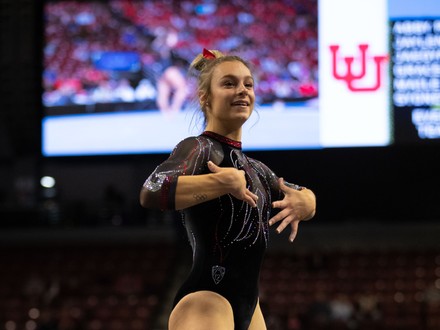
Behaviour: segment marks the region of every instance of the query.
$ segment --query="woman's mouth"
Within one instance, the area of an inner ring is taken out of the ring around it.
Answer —
[[[237,102],[233,102],[232,105],[235,106],[249,106],[249,103],[245,101],[235,101]]]

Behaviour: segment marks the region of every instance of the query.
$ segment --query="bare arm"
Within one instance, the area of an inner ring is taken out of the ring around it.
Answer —
[[[230,194],[254,207],[256,206],[257,196],[249,191],[246,186],[245,172],[232,167],[219,167],[209,160],[208,168],[213,173],[196,175],[182,175],[178,176],[174,198],[174,208],[178,210],[190,207],[216,198],[226,194]],[[143,187],[140,194],[140,202],[143,207],[150,208],[154,207],[154,203],[151,197],[151,191]]]
[[[210,161],[208,166],[212,173],[203,175],[181,176],[178,179],[175,198],[175,205],[176,209],[184,209],[216,198],[229,193],[238,199],[242,200],[255,208],[257,196],[249,191],[246,187],[245,172],[232,167],[224,168],[219,167]]]

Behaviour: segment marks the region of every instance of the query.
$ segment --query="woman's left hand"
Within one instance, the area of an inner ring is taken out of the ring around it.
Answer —
[[[297,234],[299,222],[305,220],[311,219],[315,215],[316,201],[315,196],[311,190],[306,189],[300,190],[296,190],[285,185],[284,181],[281,177],[279,180],[280,189],[284,192],[284,199],[272,203],[272,207],[281,209],[280,212],[269,220],[269,226],[281,221],[281,224],[276,228],[277,233],[281,233],[289,224],[291,227],[291,233],[289,236],[289,241],[293,242]]]

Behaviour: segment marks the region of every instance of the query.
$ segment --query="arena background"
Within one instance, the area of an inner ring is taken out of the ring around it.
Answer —
[[[139,155],[123,157],[92,157],[61,159],[40,158],[41,82],[41,38],[40,3],[29,0],[1,2],[0,37],[1,102],[0,124],[0,329],[165,329],[164,320],[169,311],[170,298],[184,275],[189,253],[179,222],[173,213],[160,214],[141,209],[138,203],[138,191],[146,176],[165,155]],[[404,146],[261,152],[249,153],[267,163],[278,173],[295,173],[300,183],[308,184],[318,195],[318,209],[316,219],[301,225],[299,235],[293,246],[284,238],[274,236],[262,273],[262,303],[270,329],[439,329],[440,285],[440,229],[438,222],[440,216],[438,159],[439,147],[431,145],[408,145]],[[39,180],[44,174],[56,178],[56,187],[43,189]]]

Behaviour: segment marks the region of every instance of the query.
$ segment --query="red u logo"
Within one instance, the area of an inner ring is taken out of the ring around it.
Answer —
[[[353,82],[361,79],[365,77],[367,70],[367,57],[366,55],[369,45],[365,44],[359,44],[358,46],[360,53],[360,72],[356,74],[352,72],[352,65],[354,60],[354,56],[348,56],[343,58],[345,62],[346,66],[346,75],[341,75],[338,71],[338,56],[337,54],[340,47],[339,45],[332,45],[329,47],[332,54],[332,73],[335,78],[339,80],[344,80],[351,91],[356,92],[362,92],[375,91],[381,87],[381,80],[382,74],[381,69],[383,61],[384,63],[388,58],[388,56],[374,56],[373,59],[375,63],[376,75],[376,79],[374,84],[370,87],[358,87],[354,86]]]

